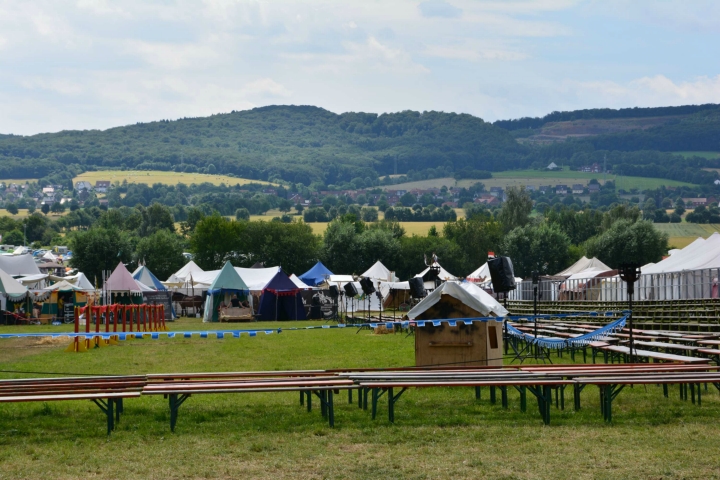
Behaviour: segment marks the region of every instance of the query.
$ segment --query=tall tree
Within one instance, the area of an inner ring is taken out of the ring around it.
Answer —
[[[587,255],[597,257],[604,263],[613,268],[618,268],[621,264],[633,262],[643,265],[648,263],[660,261],[668,249],[668,233],[658,231],[650,221],[634,221],[626,219],[617,221],[606,231],[600,235],[589,240],[586,244]]]
[[[220,269],[227,260],[239,262],[240,238],[244,229],[243,222],[230,221],[219,215],[212,215],[198,221],[190,238],[191,249],[195,255],[193,260],[202,268],[208,270]]]
[[[498,216],[498,220],[502,223],[506,233],[518,227],[523,227],[529,223],[533,204],[529,193],[523,186],[519,188],[508,188],[506,192],[506,199]]]
[[[169,277],[173,273],[180,269],[185,263],[185,259],[183,255],[183,242],[179,236],[166,230],[161,229],[147,237],[140,238],[135,250],[135,259],[138,263],[143,262],[159,279],[163,280]]]
[[[533,271],[537,271],[544,275],[557,273],[567,267],[570,259],[569,247],[571,239],[554,224],[543,223],[537,226],[531,225],[516,228],[509,233],[504,239],[502,252],[512,259],[515,276],[529,277]]]
[[[456,243],[464,255],[463,269],[453,273],[464,276],[468,274],[486,262],[488,251],[499,251],[503,235],[503,226],[489,217],[477,215],[468,220],[461,219],[456,222],[447,222],[443,228],[444,237]]]
[[[126,233],[116,229],[108,229],[96,227],[84,232],[76,232],[70,238],[69,245],[74,254],[70,261],[71,265],[85,274],[92,282],[95,278],[99,283],[103,270],[114,270],[119,262],[128,263],[132,257],[132,246]]]

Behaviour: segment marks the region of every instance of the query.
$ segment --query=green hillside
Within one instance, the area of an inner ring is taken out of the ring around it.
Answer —
[[[526,143],[515,123],[499,122],[493,125],[471,115],[437,112],[405,112],[381,114],[353,112],[338,114],[313,106],[272,106],[205,117],[142,123],[104,130],[70,131],[29,136],[0,135],[0,178],[42,178],[52,174],[66,182],[87,170],[116,169],[231,175],[246,179],[323,186],[355,184],[378,185],[380,177],[398,173],[413,181],[453,177],[459,179],[489,179],[490,173],[530,169],[540,172],[551,162],[573,169],[597,163],[623,176],[663,179],[661,184],[669,185],[668,180],[712,187],[720,166],[720,157],[691,153],[720,151],[720,108],[716,105],[659,108],[562,112],[543,119],[543,126],[563,141]]]

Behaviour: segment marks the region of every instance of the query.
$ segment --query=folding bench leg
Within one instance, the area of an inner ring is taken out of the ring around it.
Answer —
[[[170,423],[171,431],[174,432],[177,420],[179,408],[185,400],[190,397],[190,394],[184,394],[180,395],[175,393],[167,395],[169,399],[170,417]]]
[[[107,433],[109,436],[114,429],[114,408],[113,410],[114,399],[108,398],[107,400],[97,399],[93,399],[93,402],[100,408],[102,412],[106,414],[107,422]]]

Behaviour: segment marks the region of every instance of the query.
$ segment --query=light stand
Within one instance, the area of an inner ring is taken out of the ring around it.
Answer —
[[[634,293],[634,284],[639,278],[641,274],[640,264],[634,263],[628,263],[620,266],[619,271],[619,275],[622,280],[626,282],[626,286],[627,292],[629,313],[628,317],[629,337],[629,344],[630,352],[629,359],[630,363],[634,363],[635,352],[634,348],[632,308]]]

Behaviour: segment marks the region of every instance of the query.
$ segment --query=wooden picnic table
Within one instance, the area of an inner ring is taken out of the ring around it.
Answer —
[[[663,361],[687,363],[708,363],[708,359],[672,354],[651,351],[634,349],[633,355],[637,357]],[[604,350],[611,352],[622,354],[626,356],[630,356],[630,351],[629,347],[621,346],[613,346],[611,345],[606,347],[600,347]]]
[[[698,340],[697,343],[699,345],[718,346],[720,345],[720,340]]]
[[[660,349],[681,351],[692,352],[696,350],[700,347],[690,345],[680,344],[676,344],[661,342],[635,341],[635,345],[639,345],[645,347],[656,348]]]

